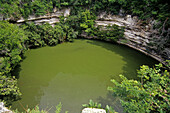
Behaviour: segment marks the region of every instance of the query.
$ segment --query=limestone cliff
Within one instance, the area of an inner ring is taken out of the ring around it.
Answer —
[[[124,16],[124,17],[116,15],[108,15],[104,13],[101,13],[96,21],[97,26],[98,25],[102,25],[105,26],[110,24],[111,25],[115,24],[119,26],[124,26],[125,28],[124,37],[126,41],[125,41],[121,39],[117,42],[123,44],[124,44],[135,49],[140,51],[148,55],[161,62],[162,62],[166,59],[170,59],[170,46],[169,48],[165,48],[164,51],[160,52],[158,51],[156,47],[152,45],[153,42],[155,37],[152,37],[156,34],[159,35],[159,33],[157,30],[153,29],[153,27],[155,23],[155,21],[151,20],[146,23],[148,24],[143,24],[141,20],[139,20],[136,16],[132,17],[131,16],[131,15]]]
[[[48,23],[52,25],[52,27],[55,23],[59,22],[59,17],[61,16],[65,16],[65,17],[69,15],[70,15],[70,9],[68,8],[64,8],[66,9],[58,10],[59,11],[55,10],[53,13],[47,14],[43,16],[36,17],[35,15],[31,15],[27,18],[29,19],[19,18],[21,19],[17,20],[17,24],[22,24],[22,23],[27,21],[28,22],[33,22],[37,25],[42,25],[40,24]]]
[[[123,41],[121,38],[118,42],[118,43],[123,44],[140,51],[148,55],[161,62],[162,62],[166,59],[170,59],[170,47],[164,48],[164,50],[160,51],[160,50],[158,51],[156,47],[152,45],[153,41],[154,41],[155,35],[159,35],[158,31],[153,29],[155,22],[154,20],[149,20],[146,25],[146,22],[145,24],[135,16],[133,17],[130,15],[123,16],[113,15],[109,15],[103,12],[98,16],[96,21],[96,25],[101,25],[105,26],[110,24],[111,25],[115,24],[119,26],[124,26],[125,28],[124,37]],[[17,24],[21,24],[26,21],[29,22],[33,22],[36,24],[42,24],[47,22],[53,26],[55,23],[59,22],[59,16],[63,15],[66,17],[70,15],[70,11],[72,11],[68,8],[64,8],[66,9],[59,10],[55,10],[53,13],[38,17],[32,16],[28,16],[30,17],[26,20],[22,18],[18,20],[17,19]]]

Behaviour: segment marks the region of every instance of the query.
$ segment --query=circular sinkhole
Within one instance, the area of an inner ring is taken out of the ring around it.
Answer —
[[[67,42],[68,43],[63,43],[53,47],[44,47],[36,49],[31,49],[25,53],[25,58],[15,70],[14,75],[19,77],[18,83],[22,96],[21,100],[14,102],[12,106],[13,109],[19,109],[19,111],[24,111],[23,107],[24,108],[32,108],[39,104],[40,109],[44,109],[49,110],[50,113],[54,113],[56,105],[61,102],[63,111],[61,112],[68,111],[71,113],[80,113],[82,109],[82,104],[88,104],[89,100],[91,99],[95,102],[101,103],[103,107],[108,104],[114,107],[116,111],[121,112],[123,111],[118,98],[114,97],[107,89],[108,86],[114,86],[109,80],[114,79],[120,82],[119,74],[123,74],[129,79],[137,79],[136,74],[136,70],[140,68],[138,67],[145,64],[151,66],[158,62],[151,58],[139,52],[128,47],[95,40],[76,39],[73,43]]]

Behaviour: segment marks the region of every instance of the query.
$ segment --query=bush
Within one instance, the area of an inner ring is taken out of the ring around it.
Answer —
[[[122,98],[121,103],[124,108],[125,111],[128,112],[136,112],[140,113],[149,112],[155,112],[166,113],[170,112],[169,106],[170,96],[169,94],[170,90],[170,78],[169,80],[170,73],[166,70],[161,70],[162,68],[162,64],[160,64],[155,67],[156,68],[150,68],[147,66],[143,65],[139,71],[138,72],[138,77],[142,78],[141,79],[141,81],[133,80],[129,80],[125,77],[122,75],[119,76],[122,78],[122,82],[120,83],[114,80],[110,80],[114,83],[115,86],[113,87],[109,87],[108,89],[121,98]]]

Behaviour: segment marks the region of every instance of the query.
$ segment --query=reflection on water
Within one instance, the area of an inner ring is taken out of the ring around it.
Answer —
[[[65,43],[58,45],[54,47],[45,47],[28,51],[25,55],[26,57],[23,62],[19,65],[14,74],[19,77],[18,83],[22,94],[22,99],[13,103],[13,109],[17,108],[21,111],[24,111],[22,107],[26,108],[27,105],[32,108],[36,105],[39,105],[41,109],[45,109],[52,113],[54,113],[56,105],[61,102],[63,111],[69,111],[69,113],[79,113],[82,109],[82,104],[87,104],[91,98],[93,101],[101,103],[103,106],[108,105],[114,106],[115,110],[122,113],[122,108],[117,97],[114,97],[111,93],[107,91],[107,87],[112,85],[109,79],[115,79],[120,82],[119,74],[124,74],[127,78],[136,79],[136,69],[139,69],[139,66],[145,64],[149,64],[152,66],[156,61],[136,51],[126,47],[99,41],[89,40],[79,40],[74,40],[74,43]]]

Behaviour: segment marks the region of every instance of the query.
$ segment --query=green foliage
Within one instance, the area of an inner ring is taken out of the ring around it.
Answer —
[[[27,37],[25,35],[23,30],[21,28],[20,30],[18,26],[13,24],[9,24],[8,22],[4,21],[0,21],[0,44],[1,42],[0,49],[1,53],[5,53],[3,54],[6,55],[10,56],[9,52],[12,52],[12,50],[17,48],[21,50],[25,49],[24,48],[23,45],[25,40],[27,40]],[[6,51],[4,52],[1,50],[5,50],[6,48]]]
[[[27,23],[21,26],[21,28],[25,30],[25,32],[29,39],[26,43],[27,43],[28,47],[39,47],[47,45],[52,46],[57,45],[59,43],[66,41],[73,41],[73,39],[77,37],[77,32],[74,31],[73,28],[72,28],[66,24],[65,24],[61,22],[62,23],[57,24],[53,27],[49,24],[48,23],[41,25],[36,25],[33,23]],[[62,22],[62,19],[61,20]]]
[[[102,104],[96,103],[98,102],[94,102],[91,100],[90,99],[89,104],[83,104],[82,106],[85,108],[94,108],[103,109],[101,105]],[[105,109],[107,113],[117,113],[113,108],[107,105],[106,105]]]
[[[39,26],[37,26],[33,23],[27,24],[27,23],[21,26],[21,27],[25,32],[25,33],[28,37],[28,39],[26,43],[28,47],[35,46],[42,46],[46,43],[42,40],[42,38],[39,34],[41,33],[39,31],[41,30],[37,27]]]
[[[19,18],[22,16],[21,15],[26,18],[30,15],[33,14],[38,15],[36,16],[43,15],[52,11],[55,7],[59,8],[62,6],[74,6],[74,8],[77,7],[87,7],[91,10],[97,14],[101,11],[106,11],[112,14],[118,14],[121,8],[122,9],[124,10],[124,14],[130,14],[139,16],[142,19],[154,18],[159,20],[163,22],[164,20],[165,22],[166,18],[169,18],[170,14],[169,10],[170,6],[169,7],[168,1],[156,0],[109,0],[62,0],[7,0],[9,1],[4,0],[0,0],[0,14],[1,14],[6,18],[12,18],[14,19]],[[169,22],[170,20],[168,20],[168,25],[169,27]]]
[[[25,52],[26,49],[25,44],[26,39],[27,41],[27,36],[25,35],[23,30],[18,27],[17,25],[9,24],[9,23],[4,21],[0,21],[0,98],[1,102],[2,100],[6,101],[9,104],[11,104],[11,102],[19,98],[21,95],[17,86],[17,81],[14,76],[13,77],[10,73],[14,68],[21,60],[22,59],[20,55]]]
[[[63,42],[64,40],[69,41],[73,41],[73,39],[77,38],[78,32],[76,31],[75,30],[70,24],[68,21],[65,21],[65,17],[63,16],[61,16],[60,19],[60,23],[58,25],[62,28],[63,32],[64,33],[63,38],[60,38],[60,42]],[[73,21],[75,20],[71,20],[71,22]]]
[[[35,108],[31,110],[32,109],[28,109],[26,112],[27,113],[48,113],[48,112],[44,110],[40,110],[38,106],[35,107]]]
[[[26,110],[24,110],[26,111],[21,113],[25,113],[49,113],[49,110],[40,110],[39,106],[38,105],[34,107],[36,108],[31,109],[29,108]],[[56,106],[56,110],[55,113],[61,113],[61,110],[62,106],[61,102]],[[18,110],[14,110],[16,111],[12,111],[15,113],[20,113]],[[64,112],[67,113],[68,113],[68,111]]]
[[[68,25],[76,31],[79,33],[77,34],[82,34],[80,33],[85,32],[89,34],[90,34],[90,33],[95,27],[94,28],[96,16],[91,12],[89,11],[91,10],[87,10],[83,11],[85,10],[81,10],[76,12],[78,13],[75,15],[69,16],[65,22],[65,24],[66,24]]]
[[[84,31],[88,33],[87,29],[89,28],[93,28],[95,23],[95,21],[93,21],[97,18],[88,10],[85,11],[80,13],[80,29],[84,30],[86,30]]]
[[[14,79],[10,72],[15,68],[15,67],[22,59],[21,55],[28,49],[26,48],[35,47],[39,47],[47,45],[51,46],[55,45],[64,41],[73,41],[74,38],[76,38],[78,33],[76,32],[69,26],[65,24],[58,24],[53,27],[52,26],[48,24],[40,25],[36,25],[32,23],[29,24],[27,23],[19,27],[17,25],[11,24],[5,21],[0,21],[0,78],[1,80],[0,87],[4,92],[0,92],[0,99],[6,101],[12,101],[17,99],[21,95],[16,84],[16,79]],[[14,82],[13,83],[12,85],[10,81]],[[9,99],[13,97],[15,98],[11,99]],[[3,89],[6,88],[8,89]]]
[[[8,77],[4,75],[0,75],[0,101],[5,101],[7,105],[9,105],[14,101],[20,98],[21,94],[18,87],[17,86],[17,81],[14,76],[12,77]]]
[[[96,17],[90,10],[81,10],[77,12],[79,14],[75,15],[69,16],[65,22],[65,24],[69,25],[70,27],[76,29],[74,30],[78,31],[79,36],[80,35],[82,34],[86,34],[86,35],[94,37],[97,36],[98,39],[105,40],[110,40],[115,42],[116,41],[121,38],[123,38],[124,34],[124,27],[120,27],[116,25],[109,25],[105,27],[104,26],[100,26],[96,27],[95,25],[95,21]],[[63,19],[64,21],[64,18]]]
[[[56,106],[56,110],[55,113],[59,113],[63,110],[62,109],[61,110],[62,106],[61,102]],[[68,111],[65,111],[65,113],[68,113]]]
[[[170,82],[169,77],[170,73],[166,70],[162,71],[161,69],[162,67],[161,63],[154,68],[150,68],[147,66],[143,65],[139,71],[138,72],[138,77],[142,78],[141,79],[141,81],[133,80],[129,80],[125,77],[122,75],[119,76],[122,78],[122,82],[120,83],[114,80],[111,80],[114,84],[116,86],[112,87],[107,88],[115,94],[122,98],[121,103],[124,108],[125,111],[128,112],[135,112],[139,113],[148,112],[156,112],[167,113],[170,111],[169,107],[170,95],[169,96],[170,88],[169,84]]]
[[[56,106],[56,110],[55,113],[60,113],[61,111],[62,104],[60,103]]]
[[[35,1],[31,2],[31,4],[30,8],[34,11],[36,16],[44,15],[46,12],[45,11],[46,7],[43,3],[43,2],[40,1],[42,0],[33,0]]]
[[[164,62],[166,67],[170,70],[170,60],[167,60]]]
[[[117,39],[123,38],[124,34],[124,27],[120,27],[116,25],[112,25],[112,26],[109,25],[105,27],[103,26],[98,26],[98,28],[94,30],[93,34],[95,35],[93,36],[97,36],[99,39],[103,40],[107,40],[114,41],[115,42],[119,40]]]
[[[27,18],[29,15],[34,14],[37,16],[43,15],[52,11],[55,6],[57,6],[57,2],[53,0],[32,0],[34,1],[28,0],[30,1],[25,0],[21,0],[19,10],[23,17]]]
[[[18,9],[19,8],[18,4],[19,6],[19,1],[17,0],[7,0],[9,1],[5,0],[0,0],[0,14],[2,14],[5,18],[9,18],[13,19],[21,17],[21,15]]]
[[[11,66],[12,65],[8,62],[10,62],[10,57],[0,57],[0,75],[8,74],[12,69]]]
[[[168,37],[169,37],[168,29],[170,25],[170,18],[169,20],[170,14],[170,6],[168,2],[169,1],[161,0],[108,0],[7,0],[9,1],[4,0],[0,0],[0,15],[1,15],[5,18],[10,18],[10,20],[16,21],[16,20],[22,16],[22,17],[27,18],[28,16],[33,14],[37,16],[48,14],[55,8],[58,8],[71,6],[72,11],[71,12],[73,16],[69,17],[67,22],[71,24],[66,24],[69,26],[75,30],[73,31],[76,31],[73,36],[78,32],[78,34],[81,34],[81,32],[85,32],[87,34],[91,36],[95,36],[93,32],[95,29],[94,24],[95,26],[94,17],[99,14],[103,11],[108,13],[118,15],[121,9],[122,11],[122,15],[126,15],[129,14],[138,16],[141,19],[145,21],[152,19],[159,21],[162,24],[156,25],[162,30],[167,32],[161,33],[160,32],[161,38],[154,37],[154,46],[158,50],[160,54],[165,54],[160,52],[164,48],[169,47],[169,43],[170,41]],[[38,40],[35,42],[37,46],[41,46],[45,44],[39,40]],[[33,37],[36,39],[42,39],[36,34],[33,33],[29,36],[34,35]],[[107,36],[104,38],[113,40],[111,39],[118,39],[114,36]],[[55,45],[56,41],[56,40],[52,39],[53,41],[49,43],[51,43]],[[161,26],[165,26],[162,29],[161,28]],[[165,25],[163,25],[165,21],[166,21]],[[70,38],[67,39],[70,40]],[[84,10],[87,9],[89,10]],[[69,30],[72,31],[74,30]]]
[[[107,113],[119,113],[117,112],[110,106],[106,105],[105,109]]]
[[[98,102],[94,102],[91,100],[90,99],[89,104],[85,104],[81,105],[84,107],[93,108],[101,108],[101,104],[96,103]]]
[[[9,24],[8,22],[0,21],[0,75],[6,74],[10,72],[12,70],[10,69],[15,67],[17,63],[19,63],[21,59],[20,54],[22,54],[26,49],[24,44],[27,39],[26,35],[25,35],[23,30],[18,27],[17,25]]]
[[[87,34],[88,36],[97,37],[102,40],[107,40],[116,41],[120,38],[123,38],[124,28],[116,25],[108,26],[104,27],[104,26],[95,27],[95,23],[96,15],[103,11],[113,14],[118,14],[121,8],[124,10],[124,15],[128,14],[137,15],[140,19],[144,20],[153,18],[158,20],[162,22],[163,29],[168,29],[170,24],[170,16],[169,7],[168,1],[156,0],[91,0],[24,0],[0,0],[0,14],[5,18],[9,18],[14,21],[21,17],[27,18],[29,15],[33,14],[37,16],[43,15],[51,12],[55,7],[59,8],[72,5],[72,15],[66,18],[62,16],[60,18],[60,23],[55,25],[54,27],[48,24],[40,25],[36,25],[33,23],[27,23],[21,26],[21,29],[17,26],[4,21],[0,21],[0,93],[0,99],[5,101],[12,100],[18,99],[21,94],[20,93],[17,87],[16,82],[17,81],[10,73],[14,68],[22,59],[21,55],[24,53],[27,48],[34,47],[39,47],[47,45],[52,46],[56,45],[65,41],[71,41],[79,35],[83,33]],[[138,76],[141,77],[141,82],[134,80],[127,80],[124,76],[120,76],[123,80],[121,84],[113,80],[112,81],[118,87],[110,88],[116,94],[123,97],[122,104],[127,112],[153,112],[157,111],[162,112],[169,112],[168,104],[169,106],[169,96],[167,92],[169,92],[169,79],[168,81],[169,72],[167,71],[161,72],[161,65],[159,65],[154,68],[150,68],[146,66],[142,66],[138,72]],[[96,102],[90,101],[89,106],[96,106]],[[108,110],[113,111],[111,107],[107,106]],[[167,61],[167,66],[169,69],[169,61]],[[84,10],[86,6],[88,10]],[[163,23],[166,20],[165,26]],[[10,97],[14,97],[13,99]]]
[[[27,18],[29,15],[34,14],[37,16],[43,15],[52,11],[55,6],[60,7],[60,5],[57,1],[53,0],[7,0],[9,1],[4,0],[0,0],[0,5],[1,9],[0,10],[0,14],[1,14],[6,18],[17,18],[21,17],[21,15],[25,18]]]

